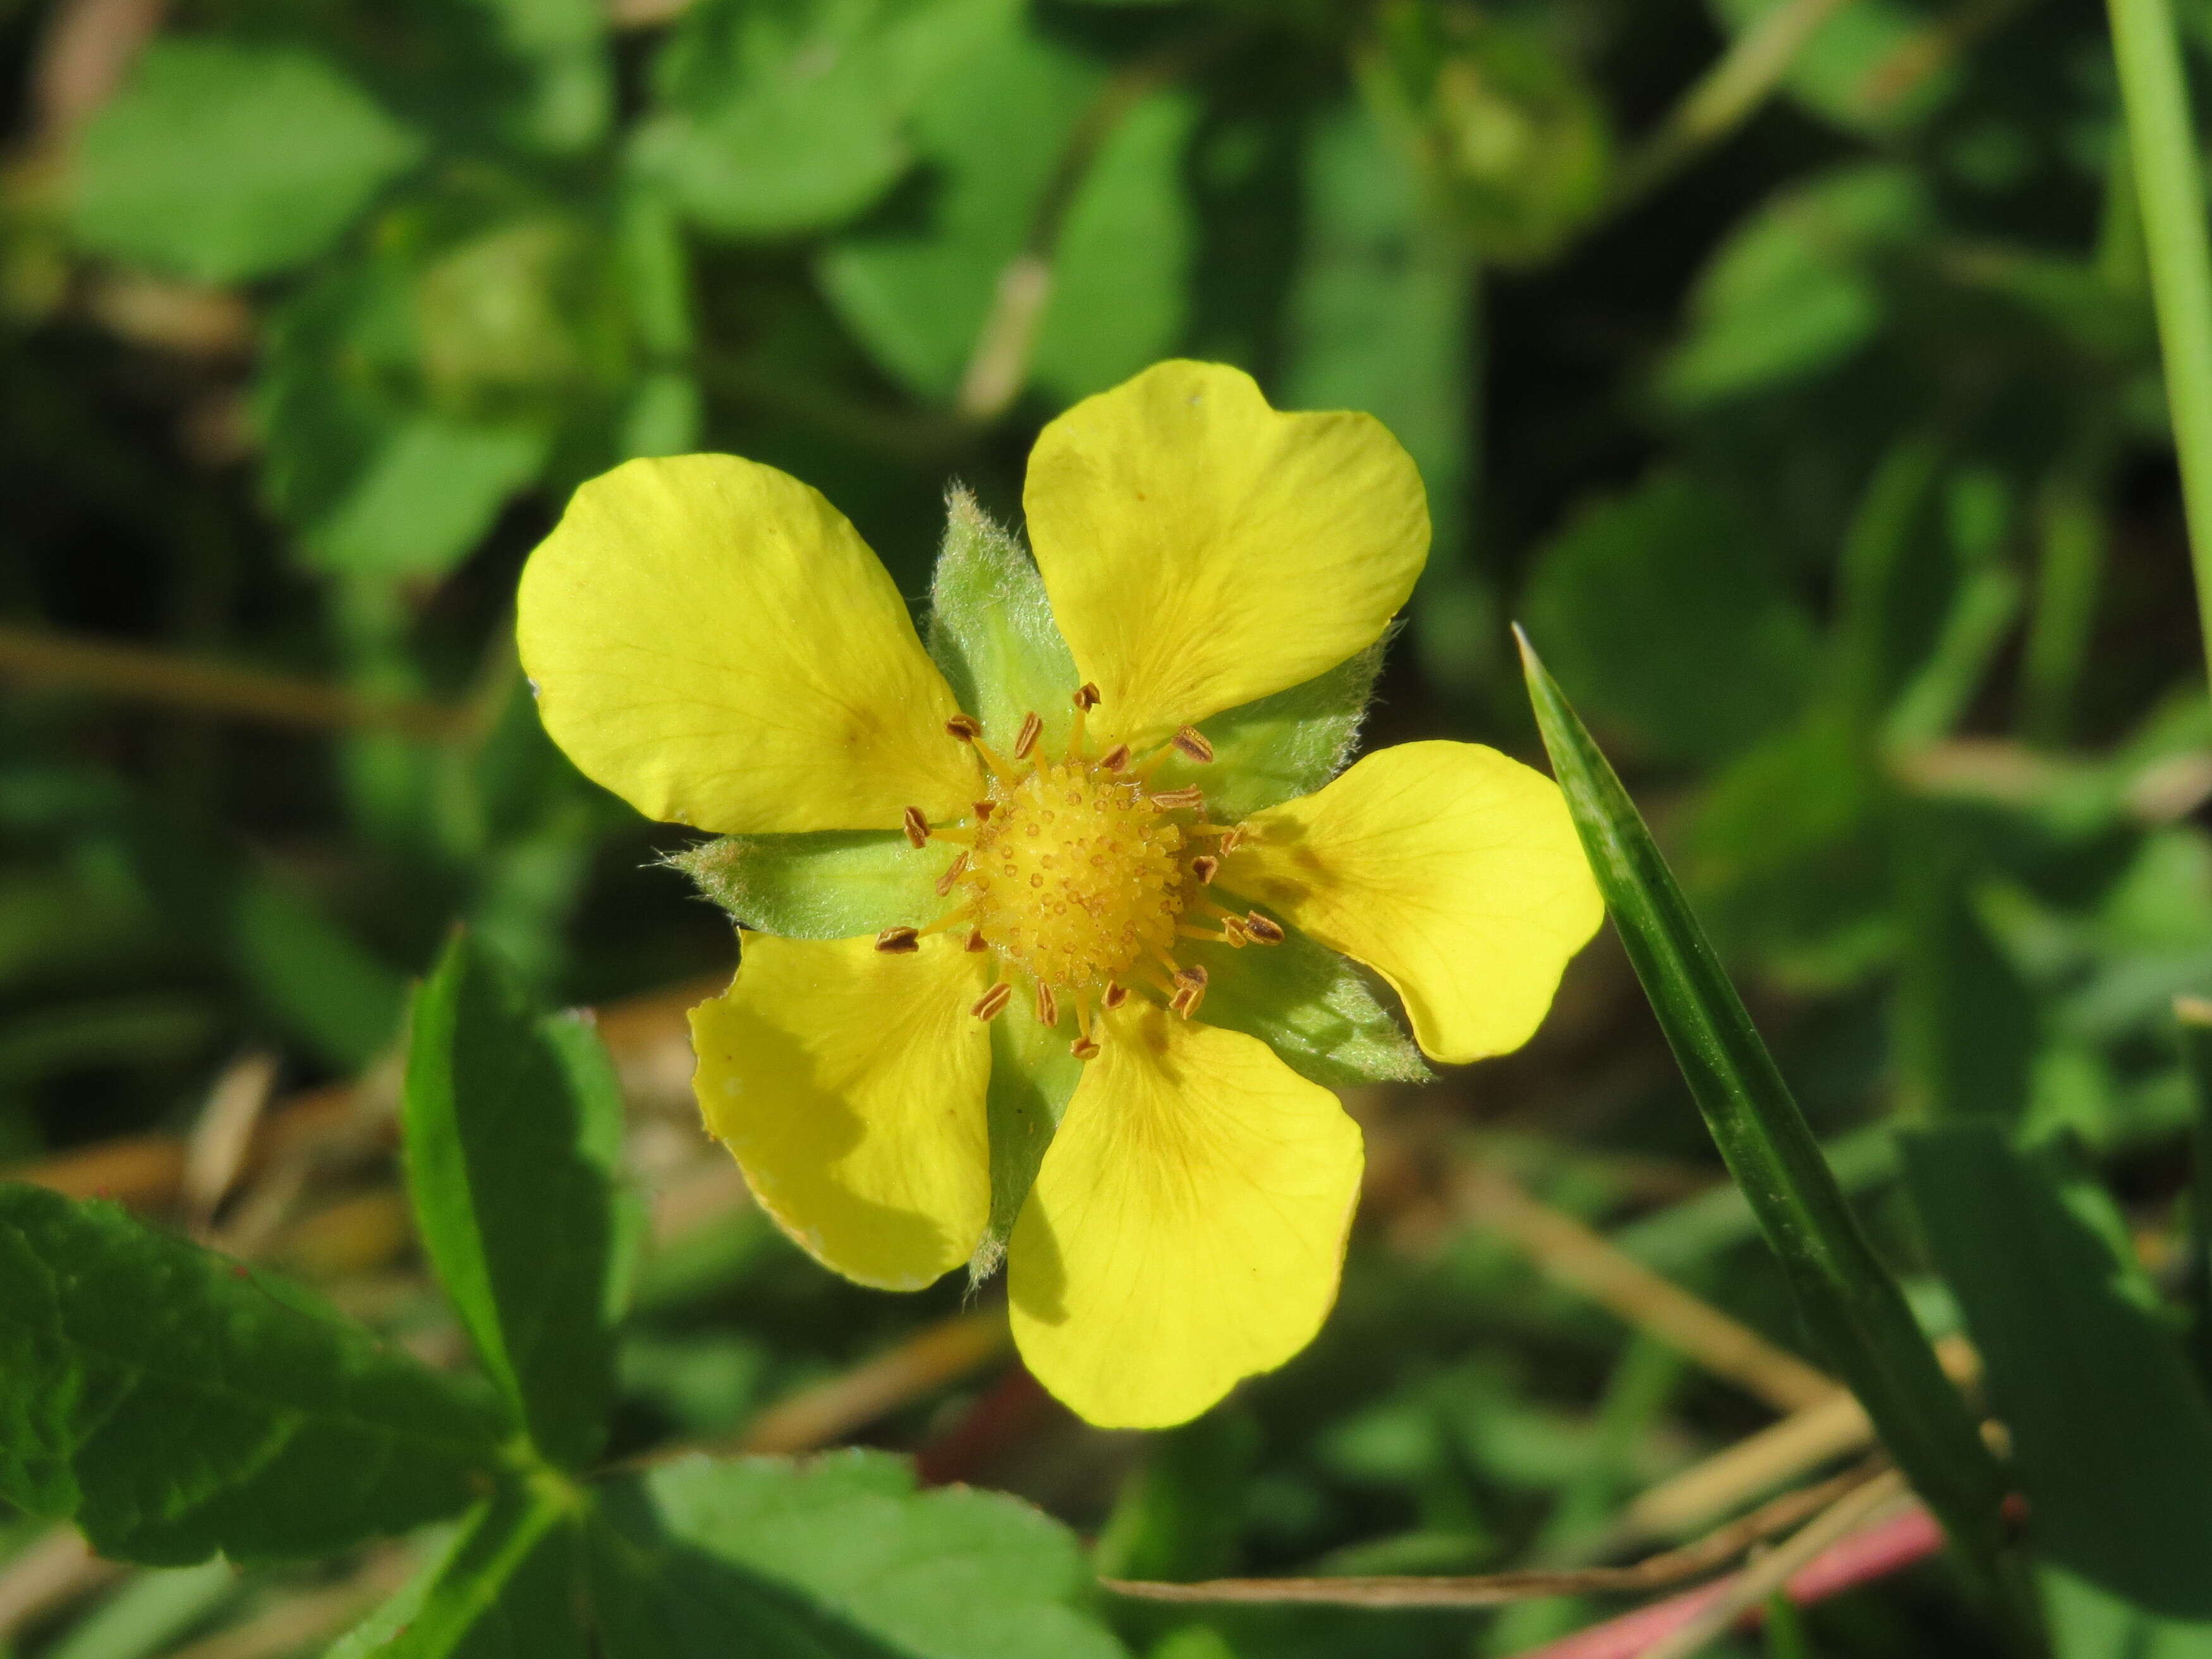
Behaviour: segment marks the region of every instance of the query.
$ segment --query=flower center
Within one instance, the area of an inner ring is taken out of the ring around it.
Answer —
[[[1142,963],[1170,957],[1184,903],[1183,832],[1135,781],[1079,759],[1039,767],[1011,786],[994,781],[991,813],[980,828],[966,867],[956,880],[969,893],[975,930],[1006,960],[1057,989],[1079,992],[1102,988]]]
[[[1232,910],[1206,892],[1235,847],[1241,830],[1209,822],[1201,787],[1158,788],[1151,778],[1174,755],[1200,765],[1212,761],[1213,749],[1196,730],[1186,726],[1156,753],[1138,761],[1124,744],[1093,759],[1085,743],[1085,718],[1099,699],[1094,685],[1077,691],[1073,730],[1065,758],[1053,761],[1036,753],[1042,722],[1034,711],[1025,718],[1009,763],[983,744],[980,723],[963,714],[947,723],[948,734],[975,747],[993,780],[969,819],[932,826],[919,806],[906,809],[903,830],[916,848],[937,841],[960,848],[936,884],[952,906],[928,927],[892,927],[878,936],[877,949],[893,955],[917,951],[921,936],[964,927],[969,950],[994,951],[1000,972],[970,1012],[987,1021],[1006,1009],[1020,981],[1027,981],[1041,1024],[1057,1027],[1069,1002],[1079,1030],[1070,1051],[1085,1060],[1099,1053],[1095,1014],[1119,1007],[1137,987],[1155,991],[1173,1012],[1188,1018],[1202,1000],[1209,978],[1203,965],[1182,965],[1173,954],[1179,938],[1241,946],[1283,941],[1281,925],[1254,910]]]

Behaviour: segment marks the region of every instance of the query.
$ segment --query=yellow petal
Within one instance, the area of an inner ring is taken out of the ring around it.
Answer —
[[[990,1061],[988,1026],[969,1012],[987,984],[986,957],[965,951],[957,937],[930,936],[911,954],[881,953],[870,939],[798,942],[748,933],[738,975],[726,994],[691,1011],[696,1091],[708,1128],[734,1153],[757,1199],[788,1235],[826,1266],[862,1283],[886,1289],[917,1289],[969,1259],[988,1218],[989,1185],[985,1102]]]
[[[1376,419],[1357,412],[1279,414],[1246,374],[1220,365],[1166,362],[1066,411],[1042,431],[1030,459],[1024,501],[1030,534],[1056,618],[1082,675],[1103,693],[1091,730],[1134,744],[1311,678],[1372,643],[1407,597],[1427,556],[1430,526],[1423,486],[1412,459]]]
[[[1136,1001],[1110,1020],[1101,1054],[1088,1063],[1013,1232],[1008,1256],[1012,1329],[1027,1366],[1046,1388],[1084,1417],[1102,1426],[1162,1427],[1192,1419],[1244,1377],[1282,1364],[1314,1338],[1333,1302],[1363,1167],[1361,1133],[1329,1091],[1299,1077],[1255,1038],[1172,1018],[1152,1004]]]
[[[1548,1008],[1566,963],[1590,938],[1602,917],[1601,902],[1559,787],[1546,776],[1484,746],[1425,741],[1372,753],[1315,794],[1259,812],[1217,878],[1217,886],[1268,905],[1322,943],[1377,970],[1404,1000],[1417,1041],[1431,1056],[1457,1064],[1516,1048],[1532,1035]]]
[[[775,469],[725,455],[633,460],[582,486],[521,577],[518,625],[521,653],[548,732],[580,769],[652,817],[731,834],[896,828],[906,805],[919,805],[933,820],[957,814],[975,791],[975,758],[944,731],[957,706],[922,647],[895,585],[851,526],[819,493]]]

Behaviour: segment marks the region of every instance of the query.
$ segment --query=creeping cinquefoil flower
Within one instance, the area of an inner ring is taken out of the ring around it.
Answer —
[[[869,1285],[918,1288],[965,1261],[981,1275],[1006,1256],[1013,1334],[1034,1375],[1092,1422],[1145,1427],[1182,1421],[1310,1342],[1333,1302],[1363,1165],[1361,1135],[1327,1086],[1426,1072],[1355,962],[1389,983],[1427,1054],[1458,1063],[1518,1047],[1542,1018],[1565,963],[1595,929],[1601,904],[1558,790],[1547,778],[1485,747],[1430,741],[1374,752],[1340,775],[1391,622],[1425,562],[1430,527],[1417,470],[1382,425],[1364,414],[1279,414],[1237,370],[1176,361],[1074,407],[1044,429],[1031,456],[1024,501],[1033,558],[956,491],[925,649],[890,578],[847,521],[817,492],[775,469],[723,455],[634,461],[583,487],[522,578],[520,640],[548,731],[582,769],[650,816],[722,834],[679,860],[746,928],[734,983],[692,1014],[699,1103],[769,1214],[825,1265]]]

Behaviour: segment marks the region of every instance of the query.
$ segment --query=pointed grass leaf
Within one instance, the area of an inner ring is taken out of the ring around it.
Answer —
[[[2185,1359],[2157,1291],[2125,1248],[2126,1227],[2100,1187],[2063,1167],[2057,1157],[2016,1152],[1996,1123],[1963,1123],[1911,1133],[1902,1139],[1907,1181],[1935,1259],[1956,1294],[1985,1366],[1990,1402],[2011,1431],[2015,1470],[2029,1502],[2029,1539],[2039,1557],[2143,1610],[2168,1617],[2212,1618],[2212,1574],[2206,1571],[2206,1549],[2212,1545],[2212,1407]]]
[[[1056,1522],[1006,1495],[957,1487],[917,1492],[909,1465],[882,1453],[846,1450],[798,1464],[763,1458],[721,1462],[695,1455],[608,1489],[591,1530],[589,1572],[607,1659],[719,1659],[733,1651],[768,1659],[1119,1659],[1121,1645],[1072,1604],[1088,1576],[1077,1540]]]
[[[496,1419],[471,1394],[383,1346],[296,1287],[142,1224],[109,1204],[74,1202],[39,1187],[0,1188],[0,1495],[41,1517],[73,1519],[102,1555],[153,1565],[187,1565],[220,1550],[237,1560],[315,1557],[461,1510],[499,1457]]]
[[[1271,946],[1196,945],[1189,958],[1206,966],[1210,976],[1202,1007],[1204,1021],[1259,1038],[1302,1075],[1327,1087],[1341,1089],[1380,1081],[1422,1082],[1433,1079],[1417,1047],[1366,978],[1352,963],[1286,924],[1282,943]]]
[[[612,1391],[612,1334],[626,1297],[634,1213],[617,1188],[623,1103],[611,1060],[592,1028],[576,1015],[535,1016],[468,935],[458,933],[416,999],[403,1107],[408,1183],[425,1248],[494,1382],[542,1455],[573,1467],[597,1454]]]
[[[580,1495],[550,1486],[542,1490],[507,1486],[470,1513],[451,1541],[412,1581],[331,1649],[326,1659],[586,1659],[590,1648],[579,1572]]]
[[[1942,1520],[1975,1577],[2016,1625],[2033,1626],[2017,1565],[2007,1556],[2000,1511],[2006,1486],[1963,1401],[1946,1377],[1895,1282],[1874,1253],[1798,1107],[1635,806],[1524,635],[1520,639],[1526,678],[1540,732],[1610,915],[1706,1125],[1785,1273],[1818,1354],[1854,1389],[1898,1464]]]
[[[704,896],[746,927],[785,938],[823,940],[858,937],[896,926],[920,926],[933,919],[945,906],[933,888],[947,861],[942,848],[914,848],[901,832],[829,831],[723,837],[670,856],[666,862],[690,878]]]
[[[292,46],[163,38],[149,46],[124,90],[88,125],[74,167],[72,210],[77,236],[92,251],[156,265],[202,283],[233,283],[289,269],[325,251],[386,185],[413,166],[424,148],[421,137],[391,117],[355,82],[319,56]]]
[[[947,524],[933,579],[927,633],[928,648],[963,709],[982,722],[986,740],[1002,753],[1011,752],[1026,714],[1035,711],[1044,723],[1040,744],[1061,747],[1066,740],[1079,678],[1071,653],[1057,627],[1034,558],[1017,537],[994,523],[966,489],[956,486],[946,496]]]

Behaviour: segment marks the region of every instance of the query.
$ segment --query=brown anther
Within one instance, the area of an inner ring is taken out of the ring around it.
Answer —
[[[891,954],[914,953],[919,947],[919,930],[911,927],[895,927],[883,930],[877,937],[875,947],[878,951]]]
[[[910,805],[904,809],[902,818],[902,829],[907,838],[913,846],[918,848],[925,846],[929,837],[929,828],[926,816],[920,807]]]
[[[1169,1004],[1170,1010],[1187,1020],[1190,1018],[1202,1001],[1206,988],[1203,983],[1194,983],[1186,981],[1179,985]]]
[[[949,896],[954,885],[969,866],[970,854],[963,850],[935,883],[935,889],[939,896]]]
[[[963,713],[947,720],[945,724],[945,729],[951,736],[961,741],[972,743],[981,735],[982,728],[979,721]]]
[[[1095,683],[1085,682],[1073,695],[1072,702],[1078,709],[1086,712],[1098,705],[1102,696]]]
[[[975,815],[979,824],[988,820],[995,810],[997,803],[988,799],[981,799],[972,804]]]
[[[1076,1059],[1085,1060],[1096,1057],[1101,1050],[1097,1042],[1087,1037],[1079,1037],[1070,1044],[1070,1053]]]
[[[1243,921],[1243,926],[1253,942],[1265,945],[1273,945],[1284,943],[1286,936],[1284,927],[1271,919],[1253,910]]]
[[[1127,767],[1131,756],[1131,750],[1126,743],[1116,745],[1100,759],[1099,764],[1103,769],[1110,772],[1120,772]]]
[[[1210,977],[1208,971],[1203,965],[1194,963],[1178,968],[1175,976],[1177,987],[1194,987],[1201,990],[1208,984]]]
[[[1000,981],[989,988],[972,1006],[971,1013],[980,1020],[989,1021],[1000,1013],[1011,1000],[1013,988],[1008,981]]]
[[[1012,753],[1016,760],[1026,759],[1034,749],[1042,733],[1042,723],[1039,715],[1032,710],[1026,714],[1014,744]]]
[[[1227,856],[1241,842],[1245,833],[1245,826],[1238,824],[1225,830],[1220,836],[1218,852],[1224,857]]]
[[[1188,759],[1201,764],[1212,763],[1215,757],[1214,746],[1194,727],[1183,726],[1177,731],[1171,740],[1174,747]]]
[[[1040,979],[1036,983],[1036,1012],[1038,1021],[1047,1026],[1056,1026],[1059,1019],[1059,1011],[1056,998],[1050,986]]]
[[[1249,940],[1249,928],[1242,918],[1231,917],[1223,919],[1221,923],[1224,938],[1232,947],[1241,948]]]
[[[1202,885],[1211,884],[1219,869],[1220,859],[1213,854],[1204,854],[1193,859],[1190,866],[1191,872],[1195,879]]]
[[[979,927],[971,927],[964,947],[966,951],[972,952],[981,951],[987,948],[987,942]]]
[[[1101,996],[1101,1006],[1109,1011],[1117,1009],[1126,1003],[1130,994],[1128,988],[1116,982],[1109,982]]]
[[[1164,811],[1201,807],[1204,801],[1204,791],[1195,785],[1176,790],[1153,793],[1150,798],[1152,805]]]

